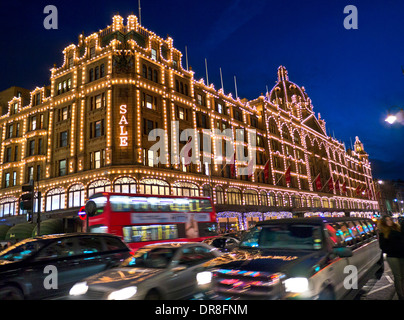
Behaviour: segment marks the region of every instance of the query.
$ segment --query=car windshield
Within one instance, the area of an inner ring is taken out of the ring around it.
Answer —
[[[268,249],[266,248],[287,249],[318,250],[322,248],[322,243],[321,228],[319,225],[301,224],[275,224],[273,225],[257,226],[251,229],[243,238],[240,244],[240,247]]]
[[[0,252],[0,260],[15,261],[19,261],[27,258],[31,256],[37,252],[44,244],[44,243],[36,241],[30,240],[24,240]]]
[[[133,256],[127,259],[123,262],[121,266],[124,267],[151,268],[163,269],[168,267],[172,260],[174,256],[176,249],[172,248],[156,248],[152,249],[141,249],[136,252]]]

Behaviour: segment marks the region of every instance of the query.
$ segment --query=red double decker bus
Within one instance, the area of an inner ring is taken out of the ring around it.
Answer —
[[[135,194],[113,193],[104,192],[95,194],[88,200],[93,209],[88,219],[89,232],[104,233],[109,233],[120,236],[133,250],[148,244],[163,242],[182,241],[201,241],[207,238],[217,235],[217,225],[214,207],[210,198]]]

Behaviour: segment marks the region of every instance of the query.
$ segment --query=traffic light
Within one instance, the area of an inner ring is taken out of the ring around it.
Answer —
[[[34,186],[30,185],[26,185],[22,186],[22,192],[24,192],[21,197],[20,207],[22,210],[31,211],[33,210],[34,194]]]

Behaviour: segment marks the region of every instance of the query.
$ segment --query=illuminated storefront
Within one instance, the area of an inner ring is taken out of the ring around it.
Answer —
[[[374,192],[370,163],[361,143],[357,137],[354,150],[347,150],[343,144],[326,134],[325,121],[315,115],[311,101],[304,89],[290,81],[286,68],[279,66],[276,85],[267,94],[250,101],[237,99],[201,79],[196,81],[194,72],[183,67],[183,54],[173,46],[173,38],[162,38],[140,25],[136,16],[130,15],[125,26],[123,17],[114,16],[112,25],[88,36],[80,35],[78,43],[70,45],[63,50],[64,61],[62,65],[51,69],[50,85],[28,92],[29,100],[17,96],[9,102],[8,112],[0,118],[1,151],[0,156],[0,217],[5,221],[24,214],[20,209],[21,186],[32,180],[42,195],[40,206],[42,212],[50,217],[54,212],[70,214],[83,205],[88,197],[97,192],[109,191],[166,195],[211,196],[218,208],[218,222],[223,230],[243,230],[261,220],[299,215],[303,216],[305,212],[377,212],[378,206]],[[247,135],[240,144],[246,151],[256,154],[255,172],[250,176],[241,176],[237,173],[247,165],[243,161],[234,160],[234,173],[231,164],[222,162],[215,154],[198,148],[195,155],[197,161],[186,166],[175,161],[186,142],[174,143],[170,132],[182,132],[190,127],[200,135],[208,129],[213,151],[227,138],[212,131],[231,129],[234,136],[237,129],[256,133],[256,143],[252,144]],[[128,230],[128,237],[170,237],[172,229],[156,230]],[[155,128],[164,130],[161,150],[156,155],[149,135]]]

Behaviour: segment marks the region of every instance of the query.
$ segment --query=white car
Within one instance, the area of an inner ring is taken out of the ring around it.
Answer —
[[[75,284],[71,289],[69,293],[70,298],[90,300],[124,300],[131,299],[138,300],[149,299],[153,300],[162,299],[168,300],[189,298],[196,294],[199,287],[197,283],[197,276],[201,270],[200,265],[222,254],[217,249],[204,243],[163,243],[142,247],[132,256],[124,261],[120,266],[85,279]]]

